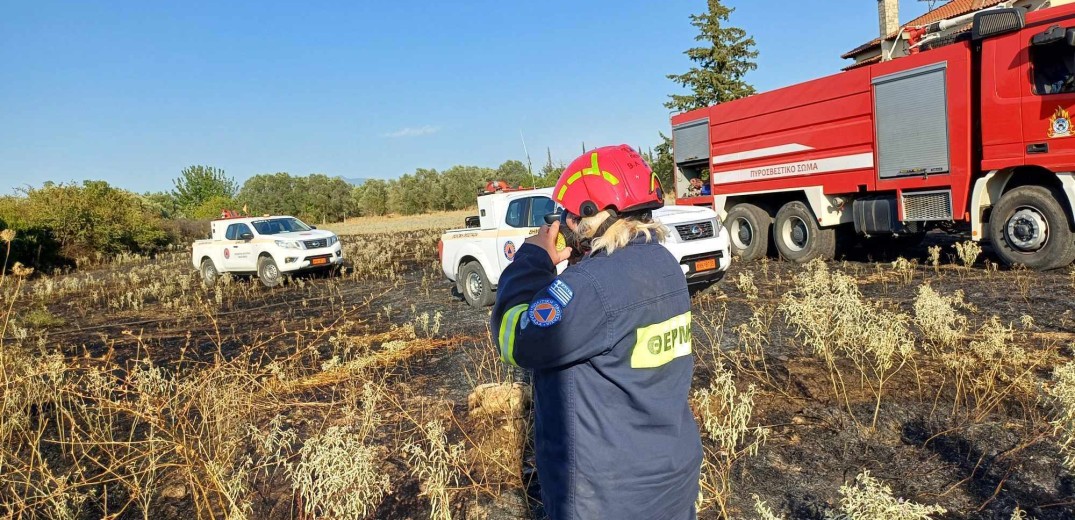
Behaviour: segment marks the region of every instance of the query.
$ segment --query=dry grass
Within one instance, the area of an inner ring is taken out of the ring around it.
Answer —
[[[436,231],[463,228],[465,217],[478,214],[476,208],[469,209],[420,215],[403,216],[397,215],[352,218],[344,222],[325,225],[321,227],[341,235],[375,235],[432,229]]]
[[[1067,363],[1054,370],[1054,383],[1045,389],[1054,409],[1054,417],[1052,424],[1054,431],[1065,457],[1064,462],[1069,471],[1075,472],[1075,363]]]

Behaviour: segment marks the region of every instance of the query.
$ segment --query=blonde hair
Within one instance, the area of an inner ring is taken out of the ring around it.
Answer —
[[[593,216],[581,219],[578,228],[578,233],[584,237],[593,238],[591,252],[595,253],[604,249],[610,256],[615,250],[625,246],[636,237],[645,236],[647,243],[655,238],[659,242],[664,242],[667,232],[663,224],[655,221],[645,222],[633,217],[621,217],[609,226],[600,237],[594,237],[601,226],[611,215],[607,209]]]

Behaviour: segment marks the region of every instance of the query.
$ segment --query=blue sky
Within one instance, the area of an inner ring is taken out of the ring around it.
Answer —
[[[687,70],[691,64],[682,52],[696,43],[688,15],[705,10],[704,0],[507,2],[503,1],[131,2],[0,1],[0,195],[18,186],[97,179],[137,192],[169,190],[182,167],[194,164],[214,165],[241,182],[258,173],[326,174],[353,177],[393,178],[421,167],[443,169],[456,164],[495,166],[508,159],[523,159],[522,131],[535,168],[544,163],[547,147],[555,160],[569,161],[587,147],[623,142],[649,148],[668,127],[667,95],[681,90],[664,76]],[[847,63],[838,56],[877,35],[875,0],[727,0],[735,9],[731,21],[755,36],[759,67],[747,77],[762,92],[837,71]],[[925,2],[901,0],[901,21],[925,12]]]

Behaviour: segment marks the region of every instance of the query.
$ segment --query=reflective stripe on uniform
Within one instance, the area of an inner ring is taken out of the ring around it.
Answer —
[[[692,351],[691,340],[691,311],[673,317],[665,321],[636,329],[636,342],[631,353],[631,368],[653,368],[661,366],[678,357],[690,355]]]
[[[506,311],[503,316],[501,326],[498,334],[501,357],[501,361],[513,365],[518,366],[514,359],[514,344],[516,336],[516,331],[520,318],[528,310],[528,304],[524,303],[511,308]]]

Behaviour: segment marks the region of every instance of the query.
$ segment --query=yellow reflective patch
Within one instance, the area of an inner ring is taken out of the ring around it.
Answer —
[[[631,368],[652,368],[661,366],[678,357],[692,354],[691,341],[691,312],[689,311],[662,322],[636,329],[636,343],[633,348],[631,359]]]
[[[516,335],[516,329],[519,324],[520,318],[528,308],[528,304],[524,303],[511,308],[504,313],[498,336],[502,362],[517,366],[514,357],[514,346]]]
[[[576,172],[569,177],[557,194],[557,200],[562,202],[569,186],[573,184],[584,176],[601,176],[607,182],[612,185],[618,185],[620,181],[616,176],[607,171],[601,170],[598,158],[598,154],[595,152],[591,154],[591,167],[582,169],[581,171]]]

